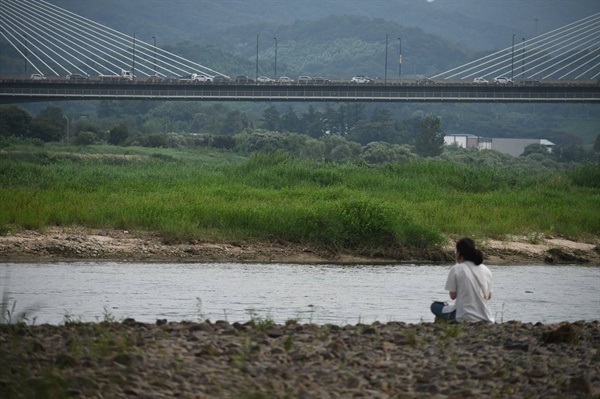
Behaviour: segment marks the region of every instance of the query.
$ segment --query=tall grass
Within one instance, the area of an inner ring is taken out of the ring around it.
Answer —
[[[495,237],[509,234],[560,233],[573,237],[596,236],[600,233],[600,189],[589,184],[579,184],[576,175],[539,175],[439,162],[418,162],[382,167],[346,164],[342,165],[293,160],[280,156],[257,156],[245,159],[225,153],[168,150],[138,151],[132,148],[130,154],[115,153],[112,147],[97,147],[94,154],[75,154],[59,149],[46,149],[42,158],[51,162],[39,162],[31,156],[18,160],[13,152],[0,156],[0,225],[4,231],[10,228],[42,229],[52,225],[80,225],[95,228],[139,229],[157,231],[170,240],[186,240],[192,238],[257,240],[279,240],[308,243],[334,249],[348,248],[361,252],[390,251],[403,246],[428,247],[437,245],[449,234]]]

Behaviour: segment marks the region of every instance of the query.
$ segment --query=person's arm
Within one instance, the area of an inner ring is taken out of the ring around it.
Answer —
[[[450,291],[449,294],[451,299],[454,300],[456,299],[456,292],[454,291]]]

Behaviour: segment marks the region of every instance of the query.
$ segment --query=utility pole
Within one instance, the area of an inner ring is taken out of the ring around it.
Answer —
[[[398,74],[399,80],[401,80],[402,68],[402,42],[401,38],[398,38],[399,42],[399,56],[398,61],[399,59],[399,65]]]
[[[277,56],[278,44],[277,39],[278,38],[274,37],[275,43],[275,54],[274,71],[274,79],[277,79]]]
[[[259,60],[259,35],[261,35],[257,33],[256,38],[256,71],[255,82],[256,82],[258,78]]]
[[[384,81],[384,85],[387,81],[387,77],[388,61],[388,42],[389,34],[386,34],[386,38],[385,55],[385,64]]]
[[[514,74],[514,45],[515,35],[513,32],[512,37],[512,48],[511,65],[511,80],[513,80]]]

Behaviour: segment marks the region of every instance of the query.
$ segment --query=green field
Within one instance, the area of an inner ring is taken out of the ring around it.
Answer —
[[[421,161],[383,166],[327,163],[297,160],[275,155],[259,155],[248,158],[229,152],[104,146],[76,147],[56,144],[39,147],[24,144],[10,146],[0,151],[0,231],[5,234],[24,228],[41,230],[49,226],[77,226],[158,232],[167,241],[195,239],[220,240],[276,241],[304,243],[332,250],[344,249],[366,254],[376,253],[390,254],[402,247],[430,248],[440,244],[449,236],[469,235],[478,238],[499,238],[514,234],[536,237],[540,234],[559,234],[575,239],[588,239],[600,236],[600,167],[595,165],[569,173],[541,174],[463,165],[439,161]]]

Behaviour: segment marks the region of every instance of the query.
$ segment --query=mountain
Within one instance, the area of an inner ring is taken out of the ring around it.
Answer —
[[[193,39],[202,44],[214,44],[219,42],[219,33],[231,28],[254,27],[266,24],[283,26],[292,24],[296,21],[319,21],[331,16],[349,15],[383,19],[400,26],[418,28],[427,33],[434,34],[473,50],[490,50],[509,47],[514,32],[518,37],[530,38],[576,21],[600,11],[600,1],[596,0],[220,0],[132,0],[124,1],[112,0],[92,1],[70,0],[49,0],[49,2],[123,32],[138,32],[141,37],[156,37],[161,44]],[[257,33],[247,29],[246,37],[253,36]],[[229,42],[230,47],[235,47],[236,42]],[[397,32],[388,32],[394,36]]]

